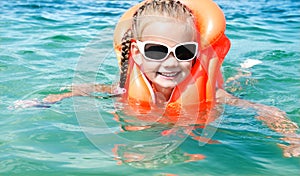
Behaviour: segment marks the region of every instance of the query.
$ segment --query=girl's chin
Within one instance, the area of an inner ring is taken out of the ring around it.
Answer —
[[[167,88],[172,89],[177,86],[177,82],[173,81],[175,80],[170,80],[158,79],[160,80],[156,80],[155,83],[156,84],[160,87],[163,88]]]

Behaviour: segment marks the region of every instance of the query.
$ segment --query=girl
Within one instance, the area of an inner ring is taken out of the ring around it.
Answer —
[[[216,103],[223,104],[227,104],[244,108],[252,108],[256,110],[259,116],[257,118],[265,122],[270,128],[287,136],[285,140],[291,144],[288,146],[280,145],[284,150],[284,156],[299,156],[299,138],[291,138],[296,132],[298,126],[287,118],[284,113],[276,108],[250,102],[236,98],[225,91],[222,86],[222,81],[220,69],[224,57],[229,49],[230,45],[229,41],[224,34],[225,26],[225,20],[222,21],[222,14],[219,8],[211,1],[197,1],[154,0],[143,2],[133,8],[129,14],[129,19],[119,23],[115,31],[114,42],[121,69],[120,82],[116,85],[111,86],[107,85],[85,85],[73,86],[71,92],[63,94],[47,96],[43,101],[46,103],[53,103],[72,96],[88,96],[93,92],[104,92],[115,95],[121,95],[123,100],[127,102],[137,112],[146,114],[154,110],[163,109],[162,116],[167,118],[154,119],[154,121],[165,122],[178,122],[183,113],[192,114],[197,120],[192,120],[197,124],[210,122],[207,118],[214,108]],[[165,108],[154,108],[152,107],[163,107]],[[209,20],[212,16],[213,20]]]

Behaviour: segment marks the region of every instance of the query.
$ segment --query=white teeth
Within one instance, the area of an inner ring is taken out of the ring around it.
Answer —
[[[169,77],[173,77],[177,75],[179,73],[175,72],[177,73],[164,73],[160,72],[161,75],[164,76]]]

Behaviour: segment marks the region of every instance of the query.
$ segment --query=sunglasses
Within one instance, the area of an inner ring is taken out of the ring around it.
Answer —
[[[162,61],[166,59],[169,55],[171,51],[175,57],[178,61],[190,61],[194,59],[197,56],[198,52],[198,43],[196,42],[188,42],[180,43],[173,47],[172,48],[163,43],[159,42],[151,41],[147,41],[141,42],[143,41],[136,40],[137,46],[143,56],[147,59],[153,61]]]

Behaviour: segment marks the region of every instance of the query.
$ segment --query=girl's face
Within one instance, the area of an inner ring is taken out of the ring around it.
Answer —
[[[132,55],[135,61],[140,67],[142,71],[145,75],[153,84],[157,89],[172,89],[186,78],[189,74],[192,66],[193,60],[187,61],[178,61],[172,52],[167,56],[167,58],[161,61],[153,61],[148,59],[144,57],[138,47],[136,42],[133,41],[131,51]],[[157,20],[147,24],[143,29],[141,38],[138,39],[143,42],[151,41],[163,43],[171,48],[179,44],[180,43],[197,41],[196,40],[194,28],[182,22],[170,21],[157,21]]]

